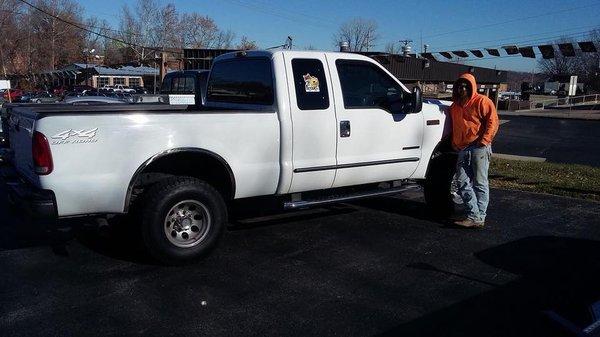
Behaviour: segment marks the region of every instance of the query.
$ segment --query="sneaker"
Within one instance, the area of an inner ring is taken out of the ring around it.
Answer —
[[[467,219],[460,221],[456,221],[453,223],[457,226],[465,228],[483,228],[484,226],[484,222],[478,222],[468,218]]]

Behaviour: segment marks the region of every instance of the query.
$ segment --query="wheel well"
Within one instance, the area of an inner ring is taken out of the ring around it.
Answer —
[[[235,179],[232,170],[223,158],[211,152],[198,149],[185,149],[173,151],[155,156],[150,159],[142,165],[134,175],[129,185],[125,205],[125,211],[127,211],[137,196],[141,195],[146,188],[166,178],[174,176],[188,176],[198,178],[205,181],[210,184],[219,191],[225,200],[233,199],[235,192]]]

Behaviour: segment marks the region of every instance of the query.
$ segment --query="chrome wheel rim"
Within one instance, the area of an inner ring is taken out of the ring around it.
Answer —
[[[205,239],[211,226],[211,220],[210,215],[206,206],[197,200],[184,200],[173,206],[166,215],[164,223],[164,232],[169,242],[178,247],[185,248],[189,248],[197,245]]]

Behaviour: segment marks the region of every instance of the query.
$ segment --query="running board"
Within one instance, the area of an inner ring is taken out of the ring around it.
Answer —
[[[296,209],[312,207],[333,203],[336,203],[366,198],[384,196],[397,194],[411,190],[420,189],[420,185],[416,184],[410,184],[401,186],[363,192],[341,195],[336,195],[328,197],[316,199],[289,201],[284,203],[284,209]]]

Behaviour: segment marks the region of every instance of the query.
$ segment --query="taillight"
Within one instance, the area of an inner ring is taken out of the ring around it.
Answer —
[[[46,175],[50,174],[53,170],[53,163],[52,156],[49,144],[47,139],[42,133],[35,131],[33,135],[32,148],[32,155],[34,164],[34,168],[35,172],[39,175]]]

